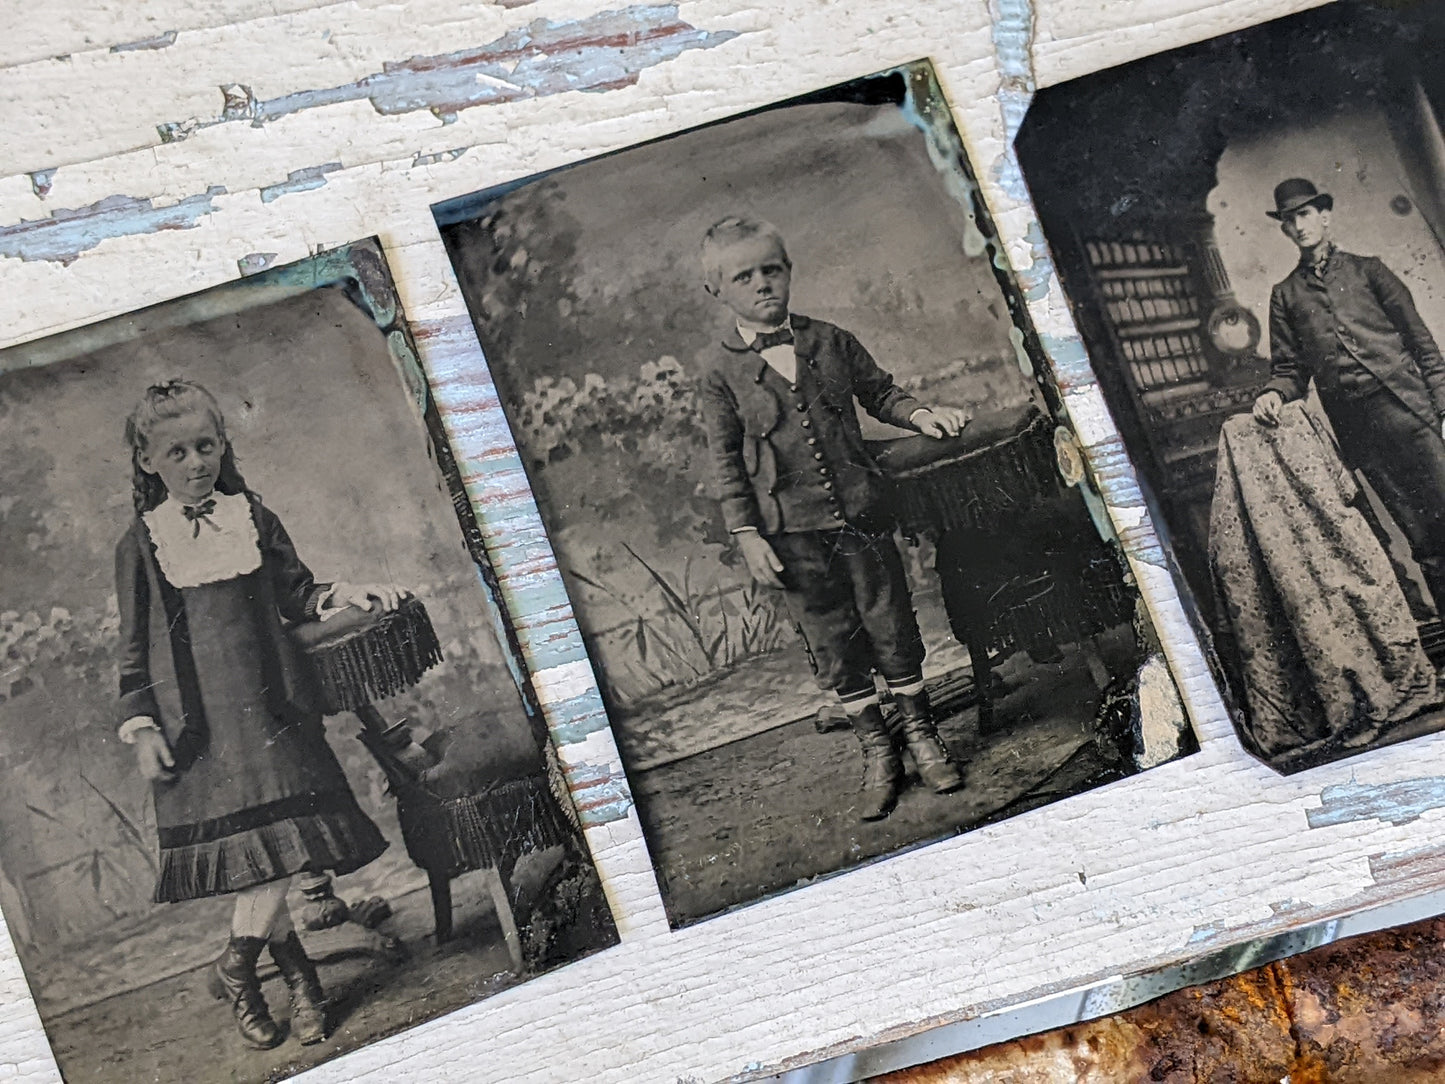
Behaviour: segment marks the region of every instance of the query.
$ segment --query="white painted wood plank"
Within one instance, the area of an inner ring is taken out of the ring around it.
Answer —
[[[157,47],[170,35],[189,30],[223,26],[266,16],[323,6],[327,0],[148,0],[144,3],[57,3],[40,9],[25,0],[0,0],[0,23],[7,31],[0,39],[0,68],[68,54],[148,43]]]
[[[499,91],[531,95],[550,73],[539,69],[536,57],[553,49],[564,64],[574,61],[580,83],[624,50],[612,37],[664,23],[676,7],[542,0],[515,10],[494,3],[411,0],[406,4],[332,6],[182,33],[168,48],[114,52],[103,48],[0,70],[0,126],[9,136],[0,150],[0,175],[35,172],[161,144],[161,126],[217,123],[228,111],[221,87],[237,87],[229,106],[234,113],[246,99],[267,115],[309,109],[346,85],[369,81],[350,92],[382,111],[406,109],[408,101],[493,83]],[[446,66],[431,63],[405,77],[393,69],[415,58],[440,58],[492,45],[502,51],[487,71],[463,71],[450,78]],[[664,56],[671,47],[662,39],[653,50]],[[229,122],[244,127],[254,121],[248,116]]]

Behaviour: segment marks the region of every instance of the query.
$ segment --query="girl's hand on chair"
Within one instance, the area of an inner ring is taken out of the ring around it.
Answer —
[[[154,782],[168,782],[175,778],[174,759],[164,736],[155,727],[145,727],[136,732],[134,745],[139,770],[143,777]]]
[[[411,596],[411,592],[394,584],[370,584],[354,585],[346,583],[336,583],[333,588],[330,598],[327,603],[327,608],[340,608],[350,604],[369,612],[375,609],[374,603],[379,603],[383,612],[395,611],[403,600]]]

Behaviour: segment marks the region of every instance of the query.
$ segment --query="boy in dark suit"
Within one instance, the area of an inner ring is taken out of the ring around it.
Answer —
[[[781,591],[804,640],[819,684],[837,695],[864,750],[863,819],[882,819],[892,810],[903,778],[900,751],[882,715],[872,672],[882,673],[900,713],[900,732],[925,784],[941,794],[962,786],[962,777],[937,735],[922,677],[924,650],[893,531],[895,525],[883,506],[881,473],[864,447],[853,399],[878,420],[939,438],[957,435],[968,419],[956,408],[929,409],[896,385],[851,334],[839,328],[789,311],[791,264],[780,232],[765,222],[730,216],[709,228],[701,248],[706,288],[734,317],[701,384],[700,401],[722,513],[755,581]]]

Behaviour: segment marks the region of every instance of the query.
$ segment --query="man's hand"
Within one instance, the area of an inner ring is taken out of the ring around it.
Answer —
[[[1279,426],[1280,419],[1280,413],[1283,406],[1283,397],[1279,392],[1272,390],[1263,393],[1256,399],[1253,409],[1253,416],[1257,423],[1271,427]]]
[[[924,408],[915,412],[909,420],[922,434],[937,439],[957,436],[971,419],[963,409],[951,407],[938,408]]]
[[[738,531],[735,536],[750,573],[755,581],[765,586],[780,590],[785,588],[779,576],[783,571],[783,566],[770,544],[755,530]]]
[[[396,610],[402,601],[411,595],[408,590],[392,584],[373,584],[355,585],[339,582],[333,586],[330,596],[324,604],[323,610],[329,611],[351,605],[369,611],[374,609],[373,602],[379,603],[382,611],[389,612]]]
[[[138,768],[143,777],[153,782],[168,782],[175,778],[173,757],[165,738],[159,730],[147,725],[136,732],[134,746],[136,752]]]

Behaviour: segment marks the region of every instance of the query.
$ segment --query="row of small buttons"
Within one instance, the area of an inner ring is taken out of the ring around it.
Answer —
[[[818,471],[823,480],[820,487],[828,496],[832,519],[841,523],[844,518],[837,497],[832,493],[834,486],[830,476],[830,470],[824,461],[824,453],[816,449],[818,439],[810,434],[806,440],[807,446],[814,448],[814,459],[819,463]],[[795,404],[796,411],[805,415],[800,421],[800,426],[805,430],[811,430],[813,424],[808,416],[809,406],[805,399],[799,398]],[[789,391],[797,397],[801,392],[800,384],[790,382]],[[760,370],[755,381],[760,384],[764,382],[764,371]],[[808,364],[811,369],[816,367],[815,360],[809,357]],[[776,487],[770,487],[769,495],[776,495]]]
[[[818,472],[823,479],[821,487],[828,495],[829,502],[832,506],[831,515],[835,521],[843,521],[843,515],[836,496],[832,492],[834,487],[830,477],[830,470],[824,461],[823,451],[814,450],[814,459],[819,463]],[[796,404],[797,412],[808,414],[808,403],[800,397]],[[811,428],[811,420],[806,416],[799,424],[806,430]],[[810,435],[807,439],[807,445],[816,448],[817,439]],[[791,392],[797,396],[800,392],[800,386],[795,383],[790,386]]]

